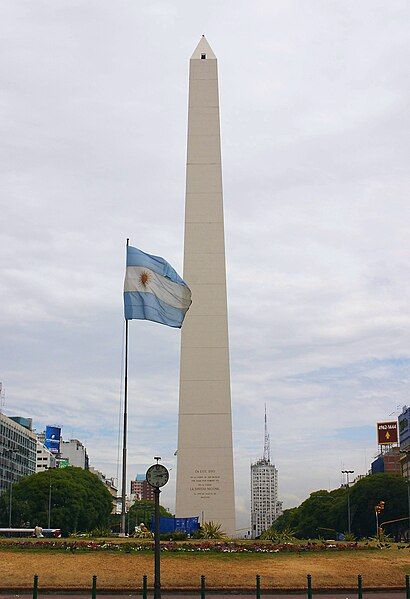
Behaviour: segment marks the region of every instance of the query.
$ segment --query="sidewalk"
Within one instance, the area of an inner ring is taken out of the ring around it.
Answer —
[[[368,592],[364,591],[363,596],[364,599],[397,599],[406,597],[406,590],[400,591],[380,591],[376,592],[372,591]],[[331,593],[320,593],[320,591],[313,591],[313,598],[328,599],[357,599],[357,591],[351,592],[342,591]],[[45,594],[40,591],[38,595],[38,599],[89,599],[91,596],[91,591],[86,593],[56,594]],[[263,594],[261,599],[301,599],[307,597],[307,591],[302,591],[298,593],[288,594]],[[102,592],[97,592],[97,597],[104,597],[104,599],[141,599],[141,593],[119,594],[106,594]],[[239,597],[242,599],[255,599],[255,594],[218,594],[206,593],[212,599],[233,599],[233,597]],[[200,593],[190,594],[181,593],[179,594],[162,592],[162,599],[200,599]],[[0,592],[0,599],[15,599],[19,598],[26,599],[32,596],[32,590],[26,593],[10,594],[4,594]],[[153,599],[153,592],[148,592],[148,599]]]

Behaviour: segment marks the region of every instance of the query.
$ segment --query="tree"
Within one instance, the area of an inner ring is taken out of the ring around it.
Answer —
[[[374,508],[380,501],[385,501],[385,509],[380,519],[381,524],[386,521],[407,516],[407,488],[405,479],[398,474],[383,473],[375,475],[367,476],[356,483],[349,489],[351,512],[351,529],[357,538],[376,535],[376,528]],[[299,507],[286,510],[282,516],[277,519],[272,528],[280,532],[288,528],[294,530],[297,537],[302,538],[314,538],[321,537],[334,538],[339,531],[344,533],[348,530],[347,515],[347,505],[348,497],[346,488],[342,487],[329,492],[325,490],[313,492]]]
[[[334,538],[336,533],[335,522],[335,514],[339,514],[339,506],[344,503],[346,493],[345,489],[341,488],[330,492],[326,490],[321,490],[314,492],[298,507],[287,510],[276,520],[268,534],[272,535],[274,530],[281,532],[288,530],[293,530],[296,537],[303,538],[314,538],[323,537]]]
[[[306,538],[314,538],[323,537],[334,538],[336,533],[334,526],[334,511],[336,498],[330,493],[325,490],[320,490],[311,494],[309,498],[302,503],[298,510],[298,525],[296,529],[296,533],[299,537]]]
[[[359,480],[351,489],[350,495],[352,510],[352,531],[359,537],[376,536],[376,530],[375,507],[380,501],[385,501],[385,508],[380,517],[380,524],[386,521],[402,518],[407,516],[407,482],[401,475],[386,473],[375,474]]]
[[[29,525],[33,527],[38,524],[44,528],[48,528],[48,511],[50,488],[51,486],[51,528],[61,528],[63,536],[76,531],[87,532],[93,529],[107,526],[112,508],[112,497],[104,484],[99,480],[97,476],[86,470],[74,467],[69,467],[62,469],[52,469],[25,477],[13,485],[12,500],[12,526],[20,526]],[[3,526],[8,525],[9,494],[7,493],[0,498],[0,521]]]
[[[130,529],[137,525],[143,523],[147,526],[149,526],[150,521],[154,514],[154,502],[149,500],[137,500],[130,508],[127,515],[129,519],[130,523]],[[160,515],[166,517],[172,517],[173,515],[164,507],[160,505]]]
[[[293,507],[295,508],[286,509],[283,513],[268,530],[274,529],[279,532],[283,532],[286,530],[291,530],[296,531],[298,524],[298,507]]]

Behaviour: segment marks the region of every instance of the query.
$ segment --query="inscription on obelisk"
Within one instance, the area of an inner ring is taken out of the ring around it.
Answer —
[[[224,531],[230,535],[235,534],[235,518],[232,431],[225,258],[218,85],[217,60],[206,39],[202,37],[190,60],[185,222],[184,255],[184,277],[191,289],[193,302],[182,329],[181,348],[177,467],[176,517],[199,516],[202,521],[220,522]]]

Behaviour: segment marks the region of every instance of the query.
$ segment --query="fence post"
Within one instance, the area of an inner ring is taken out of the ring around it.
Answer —
[[[205,576],[203,575],[201,575],[200,580],[200,595],[201,599],[205,599],[206,592],[205,581]]]
[[[406,578],[406,599],[410,599],[410,575],[406,575],[405,580]]]
[[[362,582],[362,575],[358,575],[358,599],[363,599]]]
[[[147,575],[144,575],[143,578],[142,594],[142,598],[145,599],[147,599]]]
[[[95,575],[93,575],[92,584],[92,596],[91,594],[92,599],[96,599],[97,595],[97,576]]]
[[[260,575],[256,575],[256,599],[260,599],[261,595],[260,582]]]
[[[32,594],[33,599],[37,599],[38,597],[38,574],[34,575],[33,586],[33,596]]]
[[[309,599],[313,599],[312,582],[312,577],[309,573],[307,576],[307,598]]]

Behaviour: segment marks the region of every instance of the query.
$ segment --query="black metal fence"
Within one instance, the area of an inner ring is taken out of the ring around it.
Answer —
[[[144,574],[142,581],[142,585],[140,590],[136,590],[136,595],[141,595],[143,599],[148,599],[148,587],[147,576]],[[309,573],[307,576],[306,591],[306,595],[307,599],[313,599],[314,595],[312,577]],[[206,579],[203,574],[200,579],[199,595],[200,599],[206,599]],[[260,575],[256,575],[255,588],[255,599],[261,599],[262,590],[261,589],[261,579]],[[410,599],[410,575],[405,575],[405,585],[403,588],[403,596],[406,599]],[[34,574],[32,599],[38,599],[39,585],[39,576]],[[363,599],[363,583],[362,576],[358,574],[357,581],[357,599]],[[97,599],[97,575],[92,576],[91,597],[93,599]],[[269,594],[272,595],[272,588],[269,589]],[[250,589],[248,595],[252,594]]]

